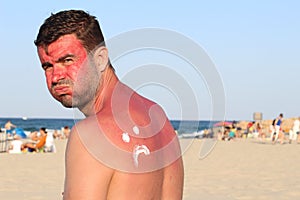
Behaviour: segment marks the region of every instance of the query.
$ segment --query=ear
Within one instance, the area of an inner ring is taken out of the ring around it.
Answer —
[[[98,70],[101,72],[103,72],[106,68],[107,66],[108,68],[109,60],[108,51],[106,47],[105,46],[101,46],[97,48],[94,52],[93,58]]]

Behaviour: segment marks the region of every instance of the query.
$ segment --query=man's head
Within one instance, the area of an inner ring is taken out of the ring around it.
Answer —
[[[34,42],[36,46],[45,48],[46,52],[48,45],[52,43],[62,36],[70,34],[74,34],[80,41],[87,51],[90,52],[94,50],[98,45],[104,45],[104,38],[102,33],[98,22],[95,17],[83,11],[79,10],[71,10],[67,11],[62,11],[52,15],[46,19],[44,23],[40,28],[37,38]]]
[[[40,129],[40,133],[43,134],[47,134],[46,128],[45,127],[41,127]]]
[[[38,54],[46,76],[48,89],[54,98],[62,103],[66,107],[77,107],[82,110],[85,110],[92,105],[95,100],[95,95],[97,91],[101,77],[102,72],[110,65],[107,50],[104,44],[103,36],[98,22],[95,17],[88,14],[83,11],[77,10],[71,10],[69,11],[62,11],[56,14],[52,14],[44,23],[40,28],[37,38],[35,43],[38,49]]]

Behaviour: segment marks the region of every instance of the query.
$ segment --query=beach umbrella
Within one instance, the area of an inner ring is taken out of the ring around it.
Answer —
[[[225,121],[221,121],[219,122],[218,122],[213,125],[214,127],[227,126],[231,126],[232,124],[232,122]]]
[[[22,138],[26,138],[27,136],[24,131],[23,129],[19,128],[15,128],[15,132],[17,136],[18,135]]]

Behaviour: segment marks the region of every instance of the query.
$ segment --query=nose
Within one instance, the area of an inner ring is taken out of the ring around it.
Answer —
[[[65,67],[59,66],[60,65],[55,65],[54,67],[53,65],[52,78],[52,83],[54,83],[54,84],[59,82],[59,81],[64,79],[66,75],[66,71]]]

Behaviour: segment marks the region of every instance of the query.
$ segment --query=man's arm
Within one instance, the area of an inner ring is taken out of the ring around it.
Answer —
[[[183,167],[182,159],[180,158],[170,165],[171,166],[166,167],[164,175],[164,184],[162,198],[163,199],[181,200],[182,199],[183,191],[183,182],[184,178]]]
[[[80,124],[75,128],[71,131],[66,152],[66,175],[65,179],[64,200],[77,200],[87,199],[91,200],[106,199],[109,188],[109,185],[113,174],[113,170],[105,166],[97,160],[88,152],[86,148],[82,143],[78,134],[78,130],[80,131],[84,131],[84,124]],[[96,134],[87,132],[83,134]]]
[[[173,158],[177,158],[173,163],[168,166],[164,169],[164,177],[163,188],[162,199],[165,200],[163,199],[181,200],[183,195],[184,173],[184,168],[182,158],[181,150],[179,141],[175,132],[169,120],[166,122],[164,131],[166,131],[164,135],[164,136],[169,138],[165,140],[172,143],[173,144],[168,147],[169,151],[166,151],[165,156],[168,158],[172,157]]]

